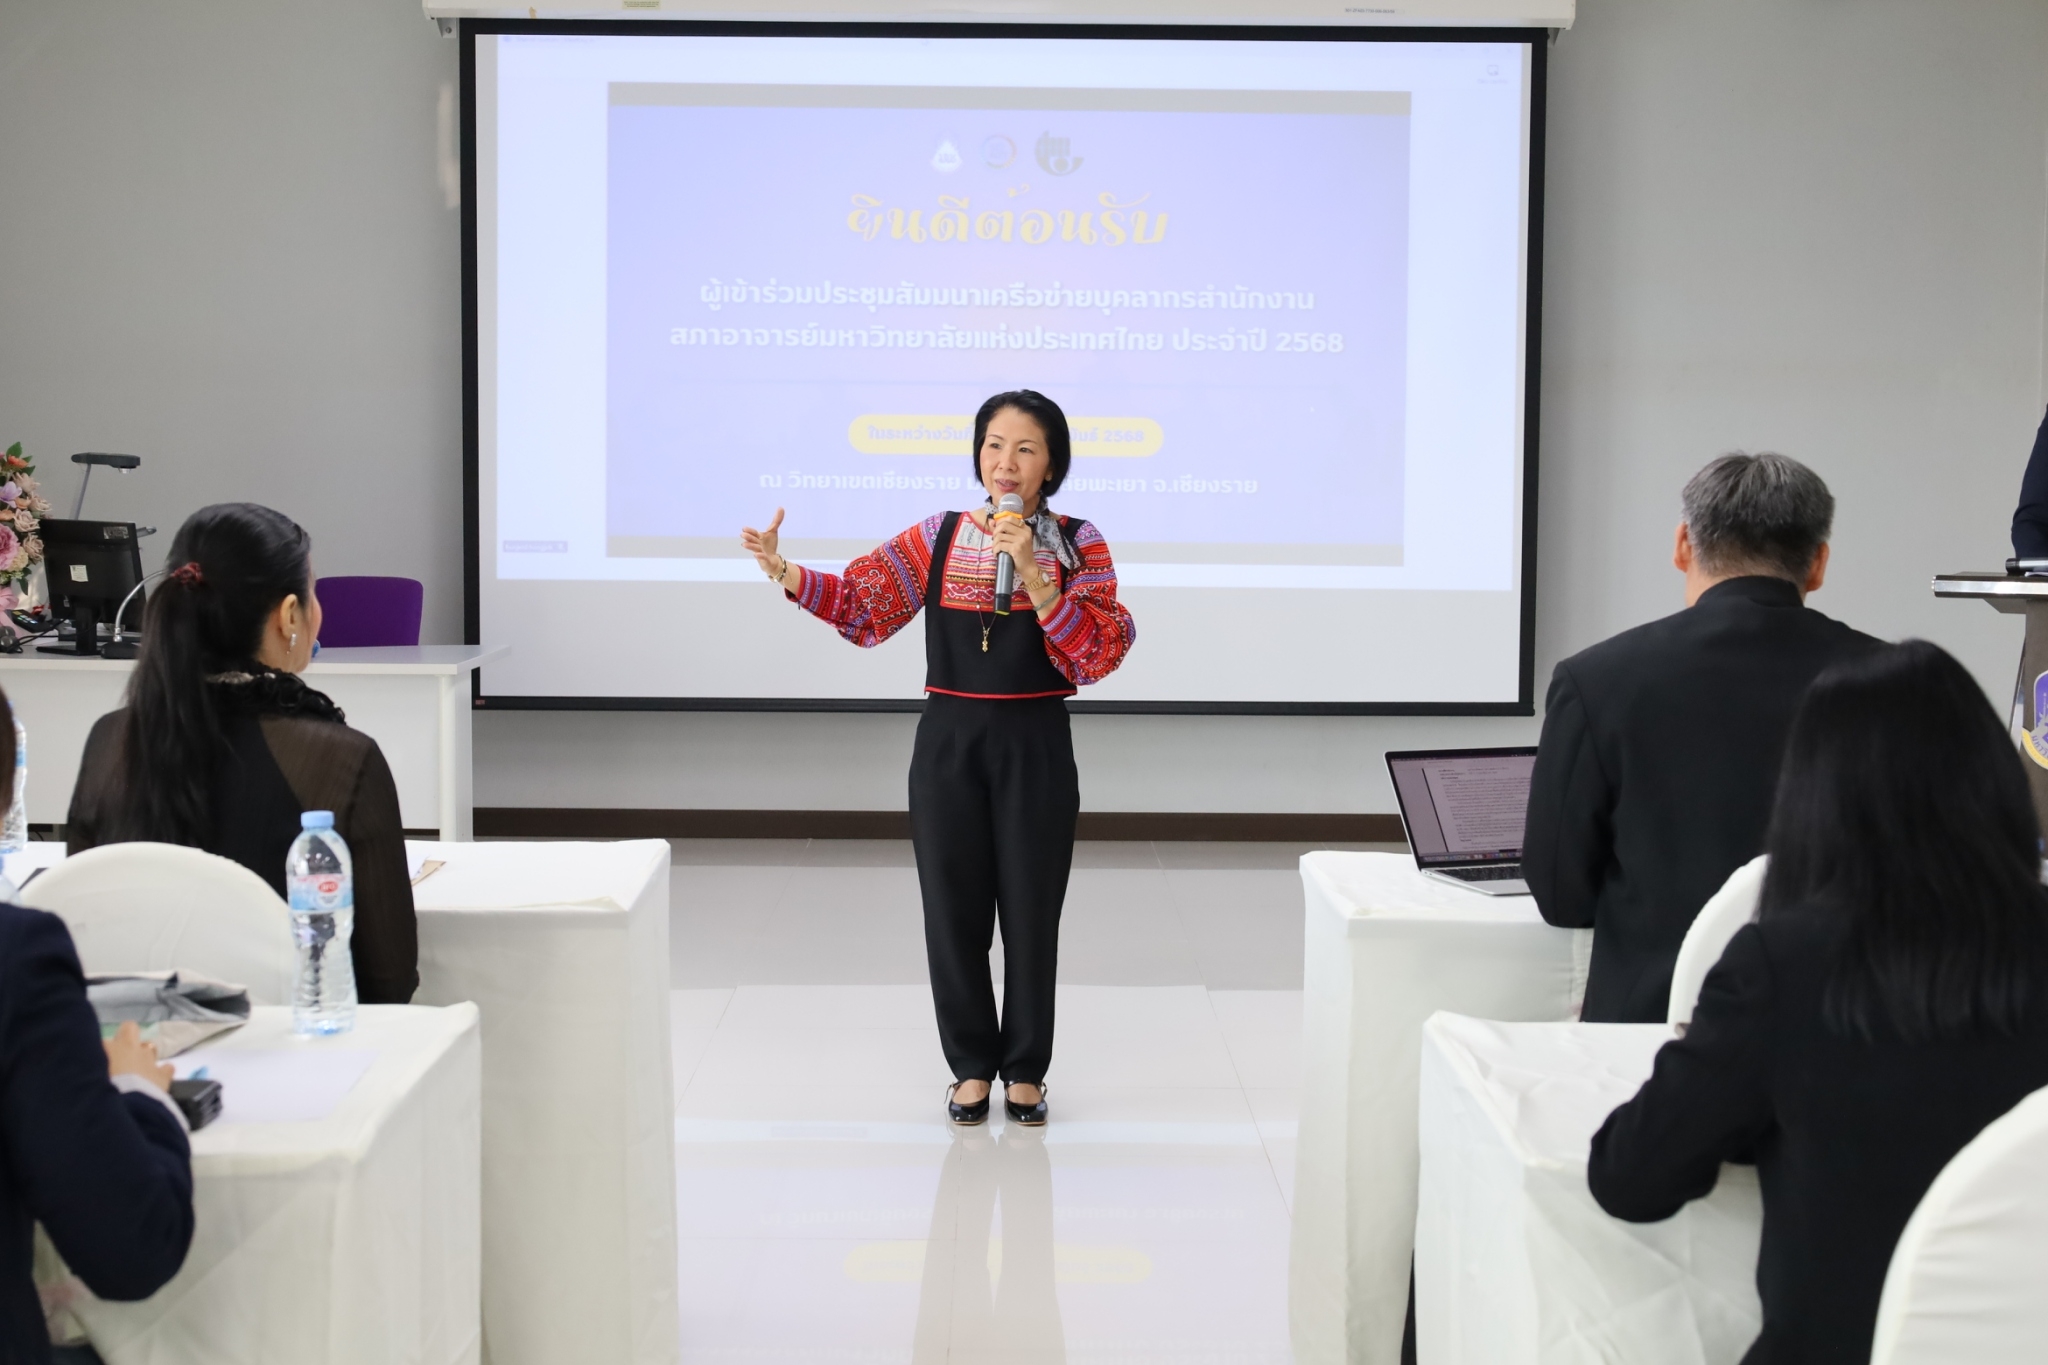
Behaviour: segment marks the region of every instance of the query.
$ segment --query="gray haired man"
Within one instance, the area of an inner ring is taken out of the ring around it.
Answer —
[[[1828,665],[1879,643],[1803,604],[1824,582],[1835,501],[1820,477],[1783,455],[1735,453],[1711,461],[1683,489],[1684,521],[1677,527],[1673,563],[1684,576],[1686,609],[1617,635],[1559,663],[1550,686],[1533,781],[1522,866],[1540,911],[1550,924],[1595,929],[1583,1019],[1599,1022],[1662,1022],[1678,949],[1698,910],[1734,870],[1761,852],[1776,776],[1793,713],[1811,680]]]

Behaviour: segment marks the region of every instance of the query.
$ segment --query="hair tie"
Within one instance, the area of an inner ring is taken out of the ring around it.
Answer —
[[[202,585],[205,581],[203,570],[197,561],[190,561],[172,571],[171,577],[184,586],[191,587]]]

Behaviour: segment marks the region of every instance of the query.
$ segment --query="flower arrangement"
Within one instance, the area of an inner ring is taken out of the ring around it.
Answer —
[[[44,552],[41,537],[37,534],[41,519],[50,512],[50,504],[39,494],[34,463],[23,454],[22,444],[16,441],[0,458],[0,612],[20,606],[35,568],[42,562]]]

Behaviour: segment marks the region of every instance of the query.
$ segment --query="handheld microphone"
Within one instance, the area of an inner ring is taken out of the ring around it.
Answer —
[[[997,615],[1009,615],[1015,588],[1016,565],[1007,553],[997,553],[995,570],[994,610]],[[1007,517],[1023,520],[1024,503],[1019,494],[1005,494],[998,502],[990,524]]]

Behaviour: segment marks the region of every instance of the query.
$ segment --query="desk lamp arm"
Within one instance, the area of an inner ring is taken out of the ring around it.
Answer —
[[[140,460],[138,456],[126,454],[85,452],[74,454],[71,458],[72,462],[86,467],[74,509],[72,520],[82,519],[82,512],[92,470],[96,467],[103,466],[124,471],[139,468]]]

